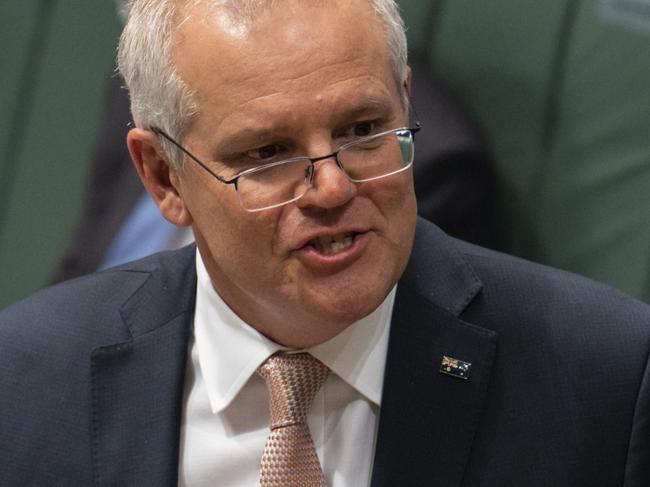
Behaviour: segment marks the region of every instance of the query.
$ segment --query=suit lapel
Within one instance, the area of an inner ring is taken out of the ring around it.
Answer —
[[[95,485],[153,485],[168,486],[177,485],[183,389],[188,340],[193,313],[195,282],[192,249],[183,251],[181,259],[175,259],[172,268],[156,265],[138,275],[144,282],[121,309],[121,315],[131,334],[131,339],[125,342],[108,344],[94,350],[91,359],[92,368],[93,436],[93,464]]]
[[[449,487],[460,486],[469,459],[472,443],[481,415],[496,349],[496,333],[465,322],[458,317],[481,290],[481,285],[471,269],[449,244],[449,240],[432,227],[419,225],[411,261],[399,285],[393,315],[372,481],[372,487],[402,485],[406,486],[435,485]],[[468,380],[439,373],[443,355],[471,363]]]

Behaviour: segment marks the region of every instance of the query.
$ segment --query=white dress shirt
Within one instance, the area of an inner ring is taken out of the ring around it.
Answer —
[[[180,487],[205,486],[248,487],[259,485],[259,464],[269,430],[268,394],[264,380],[256,373],[257,368],[272,354],[285,348],[270,340],[242,321],[223,301],[215,291],[197,250],[197,289],[193,336],[190,341],[181,434],[179,480]],[[334,338],[307,351],[327,365],[331,372],[315,398],[308,417],[308,424],[329,487],[369,487],[375,446],[390,321],[395,293],[394,288],[384,302],[369,316],[353,324]]]

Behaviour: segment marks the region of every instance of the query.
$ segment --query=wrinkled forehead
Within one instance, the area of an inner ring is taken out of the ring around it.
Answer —
[[[382,24],[376,17],[367,0],[277,0],[234,13],[224,7],[224,2],[201,0],[187,5],[175,32],[173,59],[178,73],[192,93],[199,109],[192,127],[211,125],[211,130],[233,123],[234,114],[254,116],[259,126],[261,114],[270,119],[287,121],[299,113],[337,111],[345,105],[361,104],[361,98],[368,97],[399,109],[401,91],[394,75]]]
[[[394,70],[384,25],[367,0],[176,0],[183,5],[176,11],[172,53],[174,63],[181,74],[190,66],[205,71],[210,58],[230,59],[232,69],[249,61],[262,65],[271,59],[277,69],[288,63],[306,61],[299,58],[299,53],[317,57],[327,57],[330,50],[346,45],[350,53],[368,50],[370,44],[375,51],[375,63],[386,64],[389,70]],[[189,48],[201,45],[203,56],[192,55]],[[402,73],[394,73],[399,86]]]

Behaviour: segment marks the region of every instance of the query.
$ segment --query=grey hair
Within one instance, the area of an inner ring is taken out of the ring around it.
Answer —
[[[124,79],[129,90],[132,116],[137,127],[150,129],[155,127],[164,131],[176,140],[181,141],[191,120],[199,111],[194,94],[176,71],[172,58],[173,31],[180,21],[176,17],[179,3],[209,1],[205,0],[130,0],[128,7],[128,18],[120,39],[118,50],[118,68]],[[404,24],[395,0],[367,0],[383,25],[393,71],[398,88],[405,82],[407,62],[407,43]],[[268,5],[270,0],[209,0],[234,13],[244,23],[251,22],[260,6]],[[171,164],[175,169],[182,169],[184,154],[170,142],[161,137],[161,145]]]

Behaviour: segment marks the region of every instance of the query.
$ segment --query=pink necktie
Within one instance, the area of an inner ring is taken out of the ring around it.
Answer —
[[[326,481],[306,422],[307,414],[315,395],[328,375],[329,369],[319,361],[307,353],[292,354],[280,353],[271,356],[257,371],[266,381],[270,399],[270,432],[262,455],[260,481],[261,487],[278,486],[326,487]]]

